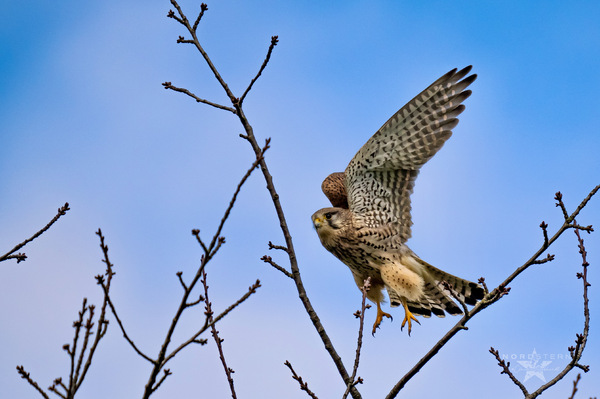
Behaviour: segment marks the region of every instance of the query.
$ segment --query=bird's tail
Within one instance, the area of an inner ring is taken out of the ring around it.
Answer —
[[[474,305],[484,297],[484,289],[478,284],[455,276],[445,272],[425,262],[420,259],[416,258],[424,267],[424,271],[423,275],[425,282],[423,291],[424,295],[419,301],[408,301],[408,308],[412,313],[426,317],[430,317],[432,313],[439,317],[444,317],[446,312],[452,315],[458,315],[463,313],[462,309],[455,302],[456,299],[468,305]],[[401,303],[400,297],[394,292],[389,292],[391,306],[399,306]]]

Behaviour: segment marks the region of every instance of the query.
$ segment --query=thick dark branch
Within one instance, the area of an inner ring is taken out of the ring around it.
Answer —
[[[368,277],[364,282],[362,289],[361,287],[362,295],[361,309],[354,313],[355,317],[359,318],[359,327],[356,352],[354,364],[352,374],[350,378],[352,382],[348,384],[346,390],[343,395],[342,399],[346,399],[352,387],[359,383],[362,383],[363,381],[361,377],[356,378],[357,373],[359,365],[361,349],[362,349],[362,345],[364,326],[364,321],[366,309],[371,306],[366,304],[366,300],[367,294],[371,287],[371,277]]]
[[[200,44],[195,31],[183,14],[176,0],[171,0],[171,2],[178,11],[181,17],[181,22],[188,30],[192,36],[195,46],[202,55],[215,77],[222,87],[235,109],[235,113],[238,117],[246,133],[240,136],[245,139],[250,143],[255,154],[264,177],[277,214],[282,232],[284,236],[288,253],[293,278],[298,291],[299,296],[307,312],[325,347],[336,366],[340,375],[346,384],[351,382],[350,377],[340,357],[335,350],[331,341],[312,306],[304,288],[301,278],[291,236],[279,198],[279,196],[275,188],[272,177],[265,161],[261,154],[262,150],[257,141],[252,128],[242,109],[240,100],[234,96],[232,92],[219,73],[206,52]],[[354,399],[357,399],[361,397],[358,391],[353,386],[351,393]]]
[[[327,351],[335,364],[337,369],[345,384],[351,383],[350,377],[345,367],[341,358],[335,349],[332,342],[325,330],[309,299],[303,284],[300,273],[292,239],[281,203],[266,162],[262,159],[259,164],[267,185],[267,189],[271,196],[285,241],[293,277],[300,299],[303,304],[308,315],[319,335]],[[253,129],[249,123],[239,104],[235,104],[238,117],[245,129],[247,138],[253,149],[256,155],[260,153],[260,148],[253,133]],[[354,386],[351,390],[352,397],[355,399],[361,398],[361,395]]]
[[[37,382],[32,379],[31,380],[30,373],[29,373],[25,371],[24,366],[21,365],[16,367],[18,372],[20,376],[24,379],[33,387],[39,392],[41,396],[47,399],[49,399],[48,395],[43,391],[37,383]]]
[[[292,378],[298,382],[301,390],[306,392],[312,399],[318,399],[318,397],[308,388],[308,384],[307,383],[303,381],[302,377],[298,376],[294,369],[293,368],[290,362],[286,360],[284,364],[285,365],[289,368],[292,373]]]
[[[232,396],[233,399],[237,398],[234,386],[234,382],[232,376],[234,370],[228,367],[224,354],[222,344],[223,340],[218,336],[218,332],[215,327],[214,322],[211,327],[211,332],[217,346],[219,354],[219,357],[223,366],[229,385]],[[206,298],[205,305],[205,314],[208,322],[212,322],[213,318],[213,314],[208,294],[208,287],[206,273],[207,272],[203,271],[203,276],[201,282],[204,288],[204,297]]]
[[[273,49],[277,45],[278,41],[278,36],[271,36],[271,43],[268,49],[267,54],[256,76],[252,80],[247,88],[239,100],[240,105],[242,103],[254,84],[261,75],[268,63],[270,59]]]
[[[13,254],[22,248],[30,242],[34,240],[41,235],[46,231],[62,216],[66,214],[66,212],[70,210],[68,202],[58,209],[58,213],[54,217],[47,225],[42,228],[29,238],[18,244],[11,250],[5,254],[0,257],[0,262],[11,259],[17,259],[17,263],[21,262],[26,260],[27,256],[23,253]]]
[[[527,390],[523,384],[518,380],[510,370],[510,362],[505,362],[500,356],[498,350],[491,347],[489,351],[495,357],[498,362],[498,365],[503,369],[500,374],[507,374],[512,381],[516,385],[520,388],[526,398],[529,394]]]
[[[195,99],[197,102],[209,105],[213,107],[231,112],[236,113],[235,109],[230,107],[226,106],[203,99],[197,96],[186,89],[177,87],[172,85],[171,82],[165,82],[162,84],[164,88],[183,93]],[[179,42],[185,42],[184,40]]]

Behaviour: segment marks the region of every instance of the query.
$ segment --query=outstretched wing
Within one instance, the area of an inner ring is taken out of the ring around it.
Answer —
[[[410,198],[420,167],[433,157],[451,135],[458,122],[457,116],[466,108],[461,103],[472,94],[470,90],[464,90],[477,78],[475,74],[465,77],[471,71],[471,65],[459,71],[455,68],[437,80],[398,111],[374,134],[352,159],[345,172],[345,183],[348,194],[349,208],[362,225],[372,228],[383,226],[391,226],[396,229],[401,241],[405,242],[411,235],[411,209]]]

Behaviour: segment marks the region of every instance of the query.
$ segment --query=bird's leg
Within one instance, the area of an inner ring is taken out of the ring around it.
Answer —
[[[416,317],[412,314],[408,308],[407,302],[405,298],[401,298],[402,302],[405,312],[405,317],[401,325],[401,331],[407,322],[408,322],[408,335],[410,336],[412,324],[411,326],[411,320],[413,320],[419,324],[420,324]]]
[[[372,335],[374,335],[376,331],[377,327],[378,329],[383,318],[384,316],[393,320],[392,316],[389,314],[382,311],[380,304],[380,302],[377,302],[377,314],[375,322],[373,326],[372,333]]]

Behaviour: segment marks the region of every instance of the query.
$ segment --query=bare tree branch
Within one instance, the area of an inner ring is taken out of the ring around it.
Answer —
[[[575,380],[573,382],[573,387],[571,396],[567,399],[574,399],[575,397],[575,395],[578,390],[577,386],[581,378],[581,374],[579,373],[578,373]]]
[[[267,54],[256,76],[252,80],[243,94],[240,98],[239,103],[242,104],[242,103],[254,84],[261,75],[268,63],[270,59],[273,49],[277,45],[278,41],[278,36],[272,36],[270,45],[268,49]]]
[[[59,376],[47,390],[64,399],[73,399],[84,380],[91,365],[93,357],[100,341],[106,333],[109,324],[106,318],[106,309],[111,281],[114,274],[111,263],[108,257],[108,248],[104,242],[104,237],[99,229],[96,235],[99,235],[104,256],[103,260],[106,265],[106,281],[102,275],[96,277],[97,281],[101,281],[105,293],[102,308],[96,326],[94,322],[95,306],[87,304],[87,298],[83,299],[82,307],[77,319],[72,325],[75,330],[72,344],[63,344],[63,350],[68,354],[70,361],[70,368],[67,386]],[[20,375],[25,379],[46,398],[48,397],[40,387],[31,379],[22,366],[18,366],[17,369]],[[83,341],[81,349],[77,348],[83,331]],[[89,340],[93,337],[91,345]],[[64,392],[59,391],[61,388]]]
[[[26,372],[27,371],[23,368],[25,367],[21,365],[16,367],[17,370],[20,376],[24,379],[39,392],[41,396],[47,399],[49,399],[49,397],[39,386],[36,381],[35,381],[30,377],[30,373]]]
[[[266,263],[270,264],[272,266],[276,269],[282,272],[283,274],[292,279],[294,278],[292,274],[287,270],[283,267],[277,264],[270,256],[265,255],[260,259],[262,260]]]
[[[365,313],[367,308],[371,306],[366,304],[367,293],[371,287],[371,277],[368,277],[365,281],[361,289],[362,295],[361,309],[354,313],[355,317],[359,318],[359,327],[356,352],[354,364],[351,376],[351,383],[347,384],[347,387],[341,399],[346,399],[352,387],[360,383],[364,383],[361,377],[356,378],[359,365],[363,337]]]
[[[211,333],[214,339],[218,349],[220,359],[224,369],[228,382],[233,399],[236,399],[237,397],[234,386],[234,383],[232,375],[235,371],[228,366],[224,354],[222,343],[224,340],[219,337],[218,332],[216,328],[214,323],[211,323]],[[204,297],[206,298],[205,305],[205,311],[206,319],[209,323],[213,321],[213,313],[210,300],[208,294],[208,286],[206,277],[206,273],[204,270],[201,282],[204,288]]]
[[[418,361],[393,387],[386,397],[386,399],[391,399],[396,397],[400,391],[412,377],[418,373],[427,362],[433,358],[446,343],[457,333],[465,328],[465,324],[473,317],[481,311],[493,304],[508,293],[510,289],[508,286],[517,276],[534,264],[547,248],[551,246],[566,230],[573,227],[574,219],[596,193],[600,188],[600,184],[592,189],[571,215],[568,215],[562,201],[562,194],[558,193],[555,198],[558,202],[557,206],[564,208],[563,214],[565,221],[555,234],[536,251],[523,265],[519,267],[500,284],[500,285],[490,292],[466,314]]]
[[[510,362],[506,362],[500,357],[499,352],[495,348],[491,347],[489,351],[495,357],[498,362],[498,364],[502,369],[501,374],[507,374],[512,381],[516,385],[520,388],[526,398],[529,394],[526,388],[514,375],[510,370]]]
[[[216,103],[210,101],[199,97],[192,93],[186,89],[177,87],[172,85],[171,82],[165,82],[162,84],[164,88],[183,93],[195,99],[199,103],[206,104],[216,108],[228,111],[234,113],[237,111],[233,108]]]
[[[62,207],[58,208],[58,212],[50,222],[45,226],[35,233],[29,238],[18,244],[12,249],[8,252],[0,257],[0,262],[11,259],[16,259],[18,263],[25,261],[27,257],[25,253],[20,253],[14,254],[19,250],[25,246],[30,242],[34,240],[45,232],[62,216],[66,214],[66,212],[70,210],[68,201]]]
[[[348,384],[352,382],[341,358],[336,351],[308,297],[301,278],[293,243],[280,200],[267,165],[261,154],[261,149],[254,134],[253,129],[243,111],[241,102],[231,91],[201,45],[195,31],[183,13],[176,0],[171,0],[172,5],[178,10],[179,17],[175,18],[174,13],[169,13],[170,17],[174,18],[187,28],[192,37],[192,41],[205,60],[215,77],[222,87],[234,107],[239,120],[245,131],[245,135],[240,135],[249,142],[257,158],[264,177],[274,206],[285,241],[293,278],[301,301],[314,326],[318,333],[344,382]],[[361,398],[360,393],[352,386],[351,393],[354,399]],[[261,74],[267,63],[260,69]]]
[[[294,369],[293,368],[290,362],[286,360],[284,364],[285,365],[289,368],[292,373],[292,378],[298,382],[301,390],[306,392],[312,399],[318,399],[318,397],[308,388],[308,384],[307,383],[303,381],[302,377],[298,376]]]
[[[186,341],[182,343],[179,347],[174,350],[167,356],[163,362],[163,366],[171,359],[180,351],[190,344],[195,343],[206,344],[206,340],[202,340],[198,341],[198,337],[208,329],[214,325],[234,309],[255,293],[257,289],[261,287],[260,281],[258,279],[249,289],[245,294],[216,317],[211,321],[205,320],[205,324],[203,326],[199,331]]]

